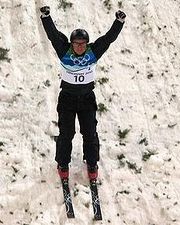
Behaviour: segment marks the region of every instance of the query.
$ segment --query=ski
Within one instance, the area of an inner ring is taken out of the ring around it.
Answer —
[[[99,198],[97,185],[96,180],[97,179],[92,179],[94,180],[90,180],[90,187],[92,198],[92,203],[94,214],[94,220],[102,220],[102,217],[100,203]]]
[[[65,206],[66,208],[66,213],[68,218],[75,218],[73,206],[70,192],[68,179],[61,179],[63,191],[64,199]]]

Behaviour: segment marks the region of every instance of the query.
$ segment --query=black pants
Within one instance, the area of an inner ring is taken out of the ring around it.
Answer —
[[[56,155],[55,159],[59,165],[63,166],[67,166],[71,160],[72,144],[72,140],[74,136],[75,132],[75,119],[77,114],[80,126],[80,132],[83,137],[83,157],[91,167],[95,165],[99,159],[99,140],[98,135],[96,131],[97,120],[96,119],[96,114],[97,106],[94,93],[93,91],[85,95],[78,96],[74,96],[70,94],[61,91],[59,96],[57,110],[59,119],[58,124],[60,133],[57,140],[56,145]]]

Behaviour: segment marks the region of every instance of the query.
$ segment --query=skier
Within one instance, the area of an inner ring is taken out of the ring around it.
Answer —
[[[100,37],[93,43],[89,43],[89,36],[86,30],[82,29],[77,29],[72,32],[70,36],[70,42],[68,42],[68,38],[61,32],[57,30],[50,15],[50,6],[44,6],[40,8],[42,14],[41,17],[42,23],[47,35],[53,46],[60,60],[62,71],[61,91],[59,95],[57,108],[58,116],[59,135],[56,144],[56,154],[55,159],[58,164],[57,168],[61,179],[69,177],[69,164],[71,160],[72,142],[75,132],[75,118],[77,114],[80,126],[80,132],[83,137],[83,158],[87,163],[87,170],[90,179],[96,179],[98,175],[98,167],[97,163],[99,160],[99,140],[96,128],[97,123],[96,116],[97,105],[95,95],[93,91],[94,87],[95,71],[96,63],[109,47],[111,43],[115,41],[123,27],[126,17],[125,13],[119,10],[115,14],[116,18],[108,32],[104,35]]]

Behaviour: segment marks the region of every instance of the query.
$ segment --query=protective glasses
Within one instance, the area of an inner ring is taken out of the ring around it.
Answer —
[[[74,42],[76,41],[72,42],[72,45],[75,47],[86,47],[87,43],[86,41],[82,42]]]

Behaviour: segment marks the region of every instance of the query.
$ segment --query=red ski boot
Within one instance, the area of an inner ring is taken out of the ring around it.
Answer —
[[[58,173],[61,179],[68,179],[69,177],[69,167],[68,166],[64,167],[61,167],[59,164],[57,168],[58,169]]]
[[[89,179],[92,180],[96,180],[98,176],[98,166],[97,165],[93,166],[89,166],[88,164],[87,168],[88,174]]]

